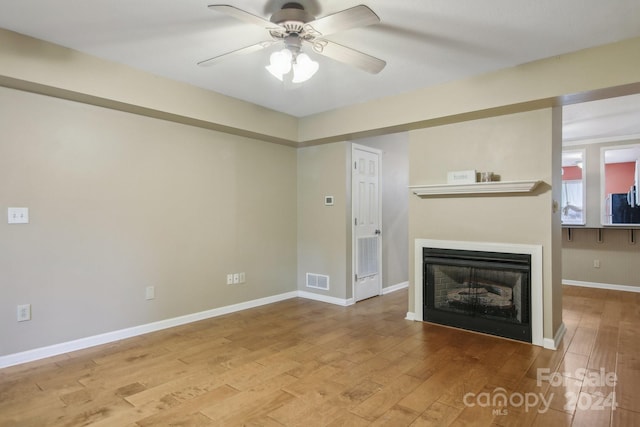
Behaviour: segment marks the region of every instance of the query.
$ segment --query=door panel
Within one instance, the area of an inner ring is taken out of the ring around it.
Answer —
[[[354,237],[354,297],[357,301],[381,294],[381,229],[380,170],[380,151],[354,145],[353,151],[352,190],[353,233]]]

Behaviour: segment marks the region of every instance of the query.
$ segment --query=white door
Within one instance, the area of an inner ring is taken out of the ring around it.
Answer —
[[[358,301],[381,294],[382,287],[381,278],[381,258],[382,254],[381,219],[380,163],[381,151],[354,144],[352,150],[352,188],[353,238],[354,299]]]

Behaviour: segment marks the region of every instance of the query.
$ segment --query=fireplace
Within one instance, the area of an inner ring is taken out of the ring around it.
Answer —
[[[525,254],[434,248],[423,248],[424,320],[527,342],[531,342],[531,281],[531,255]]]
[[[482,242],[475,242],[415,239],[415,278],[414,282],[415,312],[407,314],[411,318],[505,337],[543,346],[542,249],[540,245]]]

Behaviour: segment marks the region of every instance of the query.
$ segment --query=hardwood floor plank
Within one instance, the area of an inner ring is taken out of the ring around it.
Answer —
[[[542,369],[550,370],[552,372],[556,372],[560,364],[564,357],[564,352],[562,348],[555,351],[546,349],[542,349],[532,363],[526,373],[526,376],[533,379],[537,379],[539,374],[539,370]]]
[[[426,380],[421,382],[411,393],[401,399],[397,404],[418,413],[422,413],[430,406],[440,398],[442,394],[455,384],[464,374],[464,370],[460,368],[460,365],[456,363],[445,364]]]
[[[585,393],[580,393],[577,404],[573,421],[573,425],[583,427],[597,427],[605,425],[611,425],[612,410],[610,406],[602,405],[599,397],[590,395]]]
[[[617,371],[618,381],[615,388],[615,396],[619,407],[628,410],[636,412],[640,412],[640,365],[637,359],[630,360],[622,358],[618,364]]]
[[[246,420],[262,418],[286,404],[288,402],[295,400],[295,396],[283,391],[282,388],[296,381],[296,378],[286,374],[282,374],[245,391],[240,392],[222,400],[216,401],[205,407],[199,411],[219,425],[240,425]]]
[[[586,327],[578,327],[570,344],[568,350],[570,352],[587,356],[590,356],[592,350],[595,343],[596,338],[597,334],[597,329],[593,328],[584,328]]]
[[[365,427],[371,424],[369,421],[362,418],[350,412],[346,412],[328,424],[327,423],[327,427]]]
[[[313,387],[307,389],[301,394],[295,395],[294,398],[278,408],[270,412],[268,416],[283,425],[326,425],[345,415],[346,409],[343,403],[338,397],[342,389],[342,385],[329,381],[317,382]]]
[[[590,357],[581,354],[577,354],[567,351],[564,356],[557,369],[557,372],[564,377],[572,378],[577,379],[582,379],[582,373],[586,370],[589,363]]]
[[[47,425],[64,425],[59,421],[64,415],[64,403],[55,395],[51,393],[43,393],[36,396],[29,396],[29,398],[5,401],[0,405],[0,426],[4,427],[25,426],[33,426],[38,427]]]
[[[607,372],[615,372],[618,351],[619,331],[618,326],[611,326],[603,322],[599,330],[589,359],[588,368],[594,370],[598,370],[603,369]]]
[[[537,415],[532,425],[534,427],[547,427],[551,426],[556,427],[568,427],[572,426],[572,422],[573,416],[570,414],[562,411],[558,411],[551,409],[548,411]],[[579,423],[574,425],[579,426]]]
[[[487,383],[493,374],[492,370],[480,365],[478,365],[464,372],[464,374],[456,380],[452,380],[446,389],[442,393],[437,401],[444,404],[461,409],[466,409],[464,396],[468,394],[477,394],[485,390]]]
[[[205,408],[213,402],[221,401],[239,392],[226,385],[222,385],[195,398],[173,405],[150,416],[135,420],[138,425],[142,427],[148,426],[169,425],[191,425],[195,422],[203,423],[201,425],[213,425],[214,421],[199,412],[201,409]]]
[[[493,385],[496,387],[515,388],[517,384],[521,381],[524,376],[533,362],[536,356],[524,356],[517,354],[512,354],[500,368],[495,371],[492,377],[488,379],[488,384]]]
[[[478,406],[472,407],[465,407],[450,425],[453,426],[474,426],[472,427],[488,426],[487,427],[492,425],[496,416],[491,408],[482,407]]]
[[[160,384],[148,387],[144,390],[129,396],[125,398],[130,404],[136,407],[142,406],[153,401],[159,401],[168,395],[181,401],[193,398],[219,387],[224,384],[224,374],[229,370],[225,367],[219,365],[212,367],[200,367],[197,371],[174,377]]]
[[[427,408],[416,420],[409,425],[412,427],[445,427],[451,425],[461,412],[463,409],[448,406],[439,402],[435,402]]]
[[[397,406],[394,406],[369,425],[374,426],[406,426],[410,425],[418,418],[418,414],[408,409]]]
[[[573,415],[575,412],[575,405],[572,406],[577,396],[579,396],[582,385],[582,381],[577,380],[569,377],[562,377],[559,385],[552,384],[546,394],[546,398],[550,403],[550,408],[559,411],[563,411]]]
[[[365,380],[339,394],[339,398],[348,409],[352,409],[370,397],[377,393],[382,389],[382,385],[369,380]]]
[[[611,425],[614,427],[634,427],[640,425],[640,412],[635,412],[631,411],[621,408],[617,408],[612,414],[612,421]]]
[[[373,421],[382,416],[387,411],[393,407],[406,396],[413,392],[420,384],[421,380],[408,375],[402,375],[388,384],[379,391],[352,409],[353,413],[363,418]],[[409,412],[415,413],[416,417],[423,411],[415,411],[411,408],[406,406],[401,406]]]
[[[283,390],[296,396],[303,396],[307,394],[311,391],[317,390],[319,386],[330,381],[332,385],[335,383],[332,379],[338,373],[343,372],[339,369],[328,365],[320,365],[317,369],[302,377],[295,382],[283,387]]]

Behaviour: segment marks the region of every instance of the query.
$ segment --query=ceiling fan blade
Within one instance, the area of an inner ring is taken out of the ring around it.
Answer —
[[[344,63],[354,66],[372,74],[377,74],[386,66],[386,62],[380,59],[361,52],[324,39],[317,39],[309,43],[311,43],[315,52]]]
[[[214,4],[208,6],[209,9],[224,13],[237,19],[256,25],[260,26],[269,30],[281,30],[280,26],[268,20],[235,7],[230,5],[222,5]]]
[[[318,19],[305,24],[304,28],[307,32],[319,37],[354,28],[375,24],[380,22],[379,17],[368,7],[364,5],[359,5]]]
[[[220,55],[198,62],[197,65],[202,66],[209,66],[214,65],[221,61],[234,56],[242,55],[255,52],[270,46],[277,42],[274,40],[272,41],[265,41],[249,46],[239,49]]]

